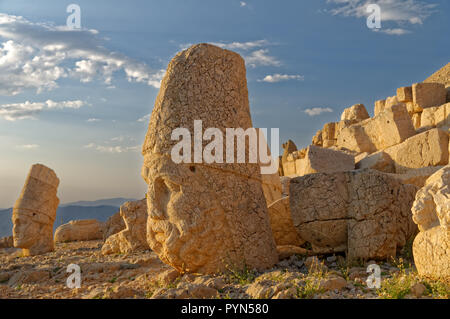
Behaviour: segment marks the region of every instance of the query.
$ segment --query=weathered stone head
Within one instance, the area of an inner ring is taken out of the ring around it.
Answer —
[[[105,255],[116,253],[128,253],[141,250],[148,250],[149,246],[148,245],[146,236],[147,214],[147,203],[146,198],[138,201],[125,202],[120,208],[120,214],[125,224],[125,229],[107,238],[102,248],[102,253]]]
[[[179,142],[171,139],[172,131],[177,128],[187,128],[192,135],[194,131],[194,120],[202,120],[202,136],[207,128],[217,128],[226,136],[226,128],[239,128],[246,129],[252,127],[249,109],[245,67],[243,59],[236,53],[206,44],[199,44],[177,54],[169,64],[153,109],[146,138],[143,147],[144,163],[142,174],[148,185],[147,201],[148,209],[147,238],[150,246],[164,262],[181,271],[207,273],[223,271],[228,267],[240,267],[247,266],[261,269],[272,266],[277,260],[276,246],[270,228],[266,204],[261,186],[261,176],[258,163],[237,163],[235,150],[233,163],[206,163],[201,161],[176,164],[171,157],[171,148]],[[209,142],[201,141],[202,150]],[[248,143],[245,151],[248,155]]]
[[[450,280],[450,199],[450,165],[447,165],[429,177],[426,182],[425,186],[416,193],[416,197],[411,209],[414,222],[418,225],[420,232],[415,238],[413,244],[413,254],[416,267],[420,275],[436,279]]]
[[[31,168],[20,196],[14,205],[12,219],[14,225],[13,229],[14,247],[23,248],[23,252],[25,256],[31,256],[46,253],[54,250],[53,237],[53,226],[59,201],[57,194],[57,188],[59,184],[59,180],[54,171],[41,164],[35,164]]]

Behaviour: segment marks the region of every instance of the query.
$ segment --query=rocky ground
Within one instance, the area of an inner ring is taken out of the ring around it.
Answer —
[[[294,255],[281,261],[273,268],[263,273],[257,273],[249,270],[243,271],[236,271],[231,268],[228,273],[217,276],[203,276],[191,274],[180,275],[159,260],[155,253],[148,251],[136,253],[105,256],[101,254],[102,241],[87,241],[56,244],[55,252],[33,257],[22,257],[19,249],[0,249],[0,298],[80,298],[87,299],[120,298],[274,298],[312,298],[333,299],[354,298],[362,299],[389,298],[431,298],[448,299],[450,295],[450,284],[419,278],[411,263],[410,252],[406,248],[400,257],[389,262],[378,262],[381,269],[381,289],[368,289],[366,282],[367,277],[366,268],[372,261],[348,263],[343,256],[335,255],[312,257]],[[66,268],[70,264],[78,264],[81,268],[81,288],[67,289],[66,282],[69,275]]]

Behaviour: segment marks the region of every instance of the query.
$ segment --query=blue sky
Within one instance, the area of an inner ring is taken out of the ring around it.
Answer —
[[[240,1],[208,0],[122,1],[0,0],[0,208],[12,206],[19,194],[28,170],[33,163],[40,162],[54,169],[61,180],[59,195],[62,202],[113,197],[143,197],[147,187],[140,176],[142,159],[139,151],[147,128],[148,115],[152,110],[161,77],[169,61],[177,52],[191,44],[202,42],[214,43],[240,53],[245,59],[252,117],[255,127],[280,127],[280,143],[290,138],[300,147],[308,146],[314,133],[328,122],[337,121],[343,109],[357,103],[364,103],[372,115],[375,100],[395,95],[395,88],[422,81],[449,61],[450,0],[344,0]],[[380,4],[383,27],[376,32],[367,27],[365,7],[369,3]],[[72,2],[81,7],[81,30],[69,30],[65,27],[68,14],[66,8]]]

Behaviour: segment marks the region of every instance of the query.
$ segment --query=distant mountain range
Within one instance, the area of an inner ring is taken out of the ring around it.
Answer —
[[[99,206],[115,206],[119,207],[124,203],[128,201],[136,201],[136,199],[124,198],[112,198],[108,199],[102,199],[94,201],[80,201],[63,204],[60,205],[60,207],[75,206],[82,206],[86,207]]]
[[[73,220],[88,219],[96,219],[103,222],[118,211],[120,206],[127,201],[133,201],[136,199],[118,198],[113,198],[111,199],[105,199],[94,201],[82,201],[60,205],[58,209],[54,225],[54,229],[61,225]],[[0,210],[0,237],[8,236],[12,235],[12,208]]]

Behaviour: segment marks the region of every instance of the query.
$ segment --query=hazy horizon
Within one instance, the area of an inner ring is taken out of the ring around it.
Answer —
[[[280,144],[291,138],[299,148],[307,146],[314,135],[325,123],[338,120],[343,109],[357,103],[363,103],[372,116],[374,101],[394,95],[396,88],[420,82],[449,62],[450,42],[446,41],[445,30],[449,30],[450,1],[424,0],[371,1],[380,4],[382,11],[382,28],[375,32],[367,27],[363,1],[347,1],[337,0],[266,2],[254,1],[134,1],[132,6],[120,1],[75,1],[81,8],[81,30],[69,30],[65,27],[69,2],[50,0],[35,2],[20,0],[5,0],[0,3],[0,160],[0,208],[11,208],[19,195],[32,164],[41,163],[53,169],[61,181],[58,192],[61,203],[95,200],[114,197],[143,198],[147,187],[140,174],[143,160],[140,151],[162,75],[172,57],[179,51],[195,43],[208,42],[238,52],[246,61],[249,96],[254,127],[280,128]]]

